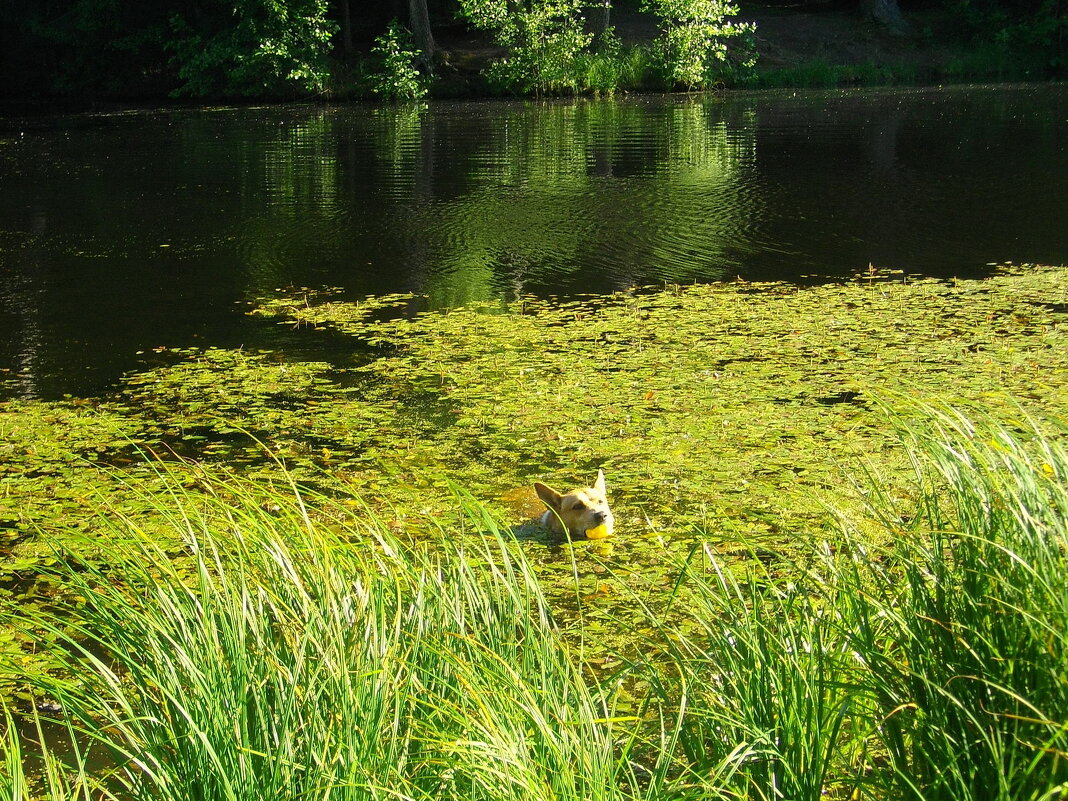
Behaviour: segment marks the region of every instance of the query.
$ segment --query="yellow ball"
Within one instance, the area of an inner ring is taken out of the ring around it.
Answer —
[[[611,533],[606,525],[603,523],[595,527],[586,530],[586,536],[590,539],[600,539],[609,537]]]

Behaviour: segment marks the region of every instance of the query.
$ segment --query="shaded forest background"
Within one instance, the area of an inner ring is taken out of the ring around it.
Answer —
[[[1043,78],[1064,76],[1068,25],[1063,0],[803,0],[799,2],[742,2],[737,8],[719,0],[390,0],[374,3],[339,0],[0,0],[0,98],[13,99],[207,100],[211,99],[398,98],[443,95],[609,93],[616,90],[697,89],[713,86],[844,84],[979,78]]]

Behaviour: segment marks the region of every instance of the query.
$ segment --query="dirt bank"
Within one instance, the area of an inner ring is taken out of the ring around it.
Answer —
[[[814,62],[845,66],[868,64],[891,66],[912,65],[924,71],[936,71],[944,68],[952,50],[942,43],[946,39],[938,34],[944,23],[934,14],[914,14],[906,16],[908,30],[899,36],[855,10],[847,11],[833,9],[813,10],[813,6],[802,7],[788,7],[747,4],[742,8],[741,19],[757,23],[756,32],[760,69],[790,69]]]

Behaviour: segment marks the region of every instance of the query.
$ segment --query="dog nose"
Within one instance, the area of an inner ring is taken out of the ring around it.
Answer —
[[[603,522],[606,518],[605,512],[600,511],[594,511],[593,518],[595,522],[599,523]]]

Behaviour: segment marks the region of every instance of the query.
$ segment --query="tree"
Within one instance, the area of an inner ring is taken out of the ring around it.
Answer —
[[[353,30],[350,0],[337,0],[339,9],[341,45],[343,53],[347,56],[353,52]]]
[[[494,63],[486,75],[502,88],[523,93],[575,91],[578,81],[576,62],[592,41],[592,35],[583,31],[581,15],[583,0],[459,0],[461,13],[476,27],[490,32],[498,45],[508,50],[508,55]]]
[[[437,49],[432,33],[427,5],[427,0],[409,0],[409,13],[410,27],[414,44],[420,52],[419,66],[427,72],[432,69],[434,55]]]
[[[899,34],[906,33],[907,25],[902,14],[897,0],[860,0],[860,8],[863,13],[885,27],[892,32]]]
[[[324,88],[328,77],[327,54],[336,26],[327,16],[328,0],[215,0],[196,4],[186,13],[172,17],[172,35],[167,44],[182,83],[174,94],[197,96],[283,96],[318,92]]]
[[[751,23],[735,23],[728,19],[739,11],[729,0],[642,0],[642,8],[653,12],[660,18],[661,34],[654,43],[654,54],[668,85],[696,89],[709,87],[719,78],[719,72],[731,66],[728,40],[740,37],[746,45],[741,56],[737,59],[738,65],[745,69],[751,68],[755,61],[755,52],[751,52],[751,36],[756,27]]]
[[[587,14],[594,36],[594,47],[599,48],[604,42],[611,28],[611,0],[590,0],[587,7]]]

